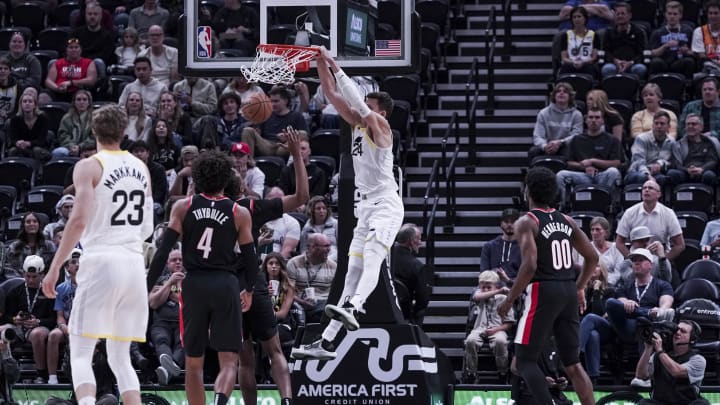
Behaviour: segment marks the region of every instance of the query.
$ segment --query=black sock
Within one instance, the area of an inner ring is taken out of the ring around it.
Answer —
[[[528,390],[535,398],[537,404],[553,404],[553,401],[545,377],[536,361],[523,361],[519,359],[517,361],[517,367],[520,375],[524,380]]]
[[[216,392],[215,394],[214,405],[226,405],[228,401],[228,397],[225,394]]]
[[[48,370],[46,369],[38,369],[37,371],[38,375],[44,379],[46,381],[47,381],[49,376],[48,374]]]
[[[334,345],[330,341],[323,339],[321,343],[322,348],[329,351],[334,351]]]

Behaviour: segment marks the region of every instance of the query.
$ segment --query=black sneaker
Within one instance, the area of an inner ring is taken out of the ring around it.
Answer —
[[[318,339],[313,343],[295,348],[292,349],[290,358],[299,360],[306,359],[329,360],[335,359],[337,355],[336,352],[327,350],[322,346],[322,339]]]
[[[341,307],[330,304],[326,305],[325,309],[325,313],[329,318],[340,321],[348,331],[354,331],[359,329],[359,323],[357,320],[357,314],[358,312],[354,306],[348,302]]]

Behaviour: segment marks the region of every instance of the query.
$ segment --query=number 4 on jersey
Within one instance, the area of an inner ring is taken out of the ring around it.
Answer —
[[[210,227],[206,227],[196,247],[199,250],[203,252],[202,259],[207,259],[212,249],[212,241],[214,229]]]

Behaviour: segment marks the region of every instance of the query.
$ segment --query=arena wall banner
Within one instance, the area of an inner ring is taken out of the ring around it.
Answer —
[[[512,405],[514,404],[509,391],[490,391],[470,390],[455,388],[453,398],[453,405]],[[720,392],[703,392],[702,397],[709,401],[711,405],[720,405]],[[576,405],[580,405],[579,397],[573,392],[564,392],[565,396]],[[595,391],[595,399],[598,400],[614,392]],[[626,405],[623,401],[610,403],[609,405]],[[647,398],[649,393],[645,392],[640,394]],[[626,390],[632,390],[628,386]]]

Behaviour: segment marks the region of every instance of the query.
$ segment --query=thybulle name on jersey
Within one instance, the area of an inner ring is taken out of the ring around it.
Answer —
[[[120,167],[115,169],[111,172],[107,173],[108,179],[102,184],[106,187],[111,190],[114,188],[117,183],[124,178],[129,177],[136,179],[142,183],[143,188],[147,188],[148,186],[147,180],[144,172],[124,165]]]
[[[192,211],[192,214],[195,216],[196,220],[204,219],[208,219],[213,220],[217,222],[222,226],[229,218],[228,216],[219,210],[214,208],[199,208]]]

